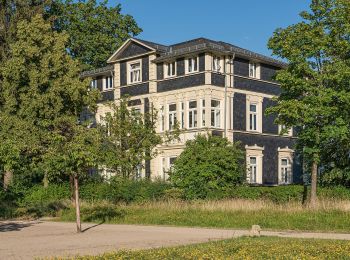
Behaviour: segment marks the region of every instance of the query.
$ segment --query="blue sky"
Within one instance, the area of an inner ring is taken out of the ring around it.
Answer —
[[[122,13],[132,15],[143,30],[139,38],[164,44],[171,44],[199,37],[205,37],[215,40],[224,41],[267,55],[272,55],[266,46],[269,38],[277,27],[285,27],[289,25],[300,21],[299,13],[304,10],[308,10],[309,6],[310,0],[196,0],[109,0],[109,4],[121,3],[122,7]]]

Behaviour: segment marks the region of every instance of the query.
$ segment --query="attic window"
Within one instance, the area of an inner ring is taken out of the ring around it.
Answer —
[[[250,62],[249,65],[249,77],[254,78],[258,77],[257,76],[256,69],[257,68],[256,63],[252,62]]]
[[[176,76],[176,61],[174,61],[172,62],[166,63],[165,66],[165,77],[171,77]]]
[[[198,56],[196,57],[191,57],[186,60],[186,72],[188,73],[197,72],[198,70]]]
[[[128,84],[132,84],[136,83],[141,82],[141,61],[133,61],[129,63],[128,64]]]

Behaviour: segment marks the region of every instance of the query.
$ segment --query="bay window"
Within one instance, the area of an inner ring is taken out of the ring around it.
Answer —
[[[197,101],[191,101],[189,102],[188,117],[188,126],[189,128],[193,128],[197,127]]]
[[[177,119],[177,117],[176,104],[170,104],[169,107],[169,115],[168,120],[169,126],[169,130],[173,130],[175,126]]]
[[[220,101],[216,100],[211,100],[211,126],[214,127],[220,127],[220,120],[221,112],[220,105]]]

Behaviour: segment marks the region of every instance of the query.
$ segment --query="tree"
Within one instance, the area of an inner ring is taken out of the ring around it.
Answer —
[[[225,138],[214,136],[197,135],[195,139],[187,141],[185,149],[175,161],[173,166],[169,173],[170,179],[174,186],[183,189],[186,197],[190,199],[205,198],[212,196],[216,196],[224,192],[238,184],[244,182],[244,153],[241,149],[238,143],[231,143]]]
[[[282,93],[277,100],[277,105],[269,110],[269,113],[274,113],[278,116],[276,122],[289,127],[296,126],[300,129],[297,146],[303,153],[305,162],[311,169],[311,187],[310,206],[315,205],[317,198],[316,190],[318,166],[322,159],[329,158],[334,158],[329,152],[337,149],[338,144],[342,144],[342,151],[349,151],[345,154],[341,154],[341,158],[348,157],[350,149],[349,144],[343,141],[349,140],[350,132],[350,54],[350,2],[346,0],[313,0],[310,6],[311,12],[301,12],[303,21],[283,29],[279,28],[275,31],[273,36],[269,41],[268,45],[275,55],[288,61],[288,66],[277,73],[276,79],[281,83]]]
[[[39,163],[40,157],[45,151],[49,144],[47,138],[53,128],[54,120],[63,116],[73,116],[77,118],[84,107],[89,106],[93,107],[97,98],[97,91],[88,91],[89,80],[80,81],[79,77],[80,73],[79,63],[73,60],[66,52],[67,35],[53,32],[49,23],[45,22],[41,16],[37,15],[30,22],[23,20],[17,26],[16,42],[10,45],[11,56],[5,63],[1,64],[0,72],[3,78],[0,91],[3,99],[0,105],[0,119],[2,123],[0,127],[0,134],[3,139],[1,146],[7,145],[5,150],[8,154],[13,154],[18,158],[26,158],[30,164]],[[6,158],[4,161],[9,162]],[[21,133],[20,137],[17,133]]]
[[[172,132],[167,132],[162,136],[156,133],[157,114],[154,108],[150,106],[150,111],[143,113],[134,109],[128,108],[128,99],[120,99],[116,105],[115,103],[109,104],[113,113],[108,113],[105,117],[101,127],[104,134],[104,139],[102,147],[103,163],[107,168],[113,170],[116,174],[125,178],[135,177],[135,170],[143,168],[146,161],[153,159],[157,152],[156,146],[178,138],[180,132],[177,125]]]
[[[47,152],[44,157],[44,162],[50,177],[60,176],[65,175],[69,177],[73,184],[73,190],[76,212],[77,233],[81,233],[81,228],[79,194],[79,179],[87,175],[89,169],[97,166],[99,156],[100,136],[98,130],[95,128],[90,128],[85,125],[79,125],[74,117],[56,119],[54,129],[50,136],[51,140],[51,144]]]
[[[58,0],[53,2],[54,3],[48,15],[56,17],[54,29],[60,32],[65,31],[69,34],[68,49],[69,53],[72,57],[77,59],[83,64],[85,69],[101,67],[105,65],[107,60],[116,49],[126,40],[131,37],[138,35],[142,30],[140,29],[132,16],[121,14],[121,5],[111,6],[107,6],[108,1],[84,0],[77,1],[69,0]]]

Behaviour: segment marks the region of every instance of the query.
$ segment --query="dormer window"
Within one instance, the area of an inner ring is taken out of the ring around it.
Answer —
[[[93,81],[92,79],[90,85],[91,89],[96,89],[97,87],[97,79],[93,79]]]
[[[191,57],[186,60],[187,61],[186,64],[187,65],[186,72],[189,73],[197,72],[198,70],[198,56],[196,57]]]
[[[166,63],[165,66],[165,77],[171,77],[176,76],[176,61],[174,61],[172,62]]]
[[[221,72],[222,71],[221,58],[222,57],[217,56],[213,56],[213,71],[217,72]]]
[[[249,77],[254,78],[258,77],[257,76],[257,67],[256,63],[252,62],[250,62],[249,65]]]
[[[132,84],[141,82],[141,62],[140,60],[138,61],[133,61],[128,63],[128,84]]]
[[[104,78],[104,89],[106,90],[113,89],[113,78],[112,76],[108,76]]]

